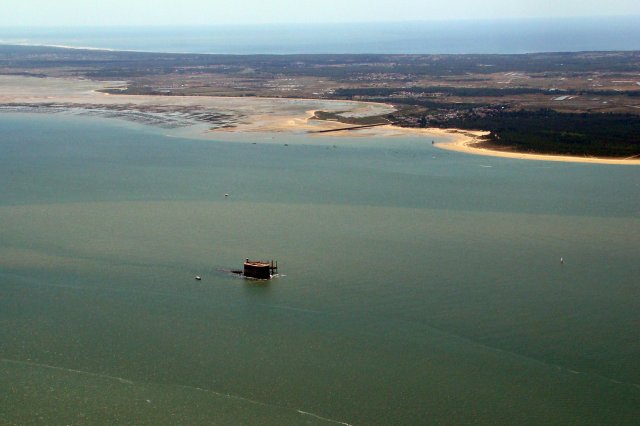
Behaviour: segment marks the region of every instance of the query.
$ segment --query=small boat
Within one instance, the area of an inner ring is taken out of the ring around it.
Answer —
[[[196,281],[201,281],[202,277],[201,279],[201,276],[197,275],[194,277]]]

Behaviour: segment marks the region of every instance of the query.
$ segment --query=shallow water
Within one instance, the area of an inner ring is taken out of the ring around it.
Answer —
[[[84,424],[99,423],[141,424],[284,423],[415,424],[419,423],[632,424],[640,413],[639,319],[640,168],[514,160],[467,155],[439,150],[421,139],[287,139],[288,146],[256,137],[256,144],[165,137],[161,130],[97,118],[0,114],[0,350],[0,423]],[[221,270],[239,267],[245,257],[279,260],[282,276],[265,284],[242,280]]]

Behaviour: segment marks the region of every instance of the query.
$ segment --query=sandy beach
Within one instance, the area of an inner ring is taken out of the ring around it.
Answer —
[[[582,163],[624,165],[640,165],[640,158],[621,159],[571,156],[540,154],[525,153],[497,150],[479,146],[480,142],[479,138],[487,134],[486,132],[478,131],[470,131],[454,129],[426,129],[429,133],[441,135],[446,134],[453,137],[446,142],[439,142],[434,145],[443,149],[471,154],[515,159],[545,161],[552,161]]]
[[[435,145],[440,148],[464,153],[517,159],[625,165],[640,165],[640,158],[620,159],[533,154],[495,150],[478,146],[478,139],[486,132],[430,128],[423,129],[387,125],[340,131],[354,126],[334,121],[315,119],[315,111],[325,111],[348,117],[363,117],[381,115],[394,112],[394,106],[370,102],[301,99],[240,97],[130,95],[114,95],[101,92],[105,88],[123,87],[125,83],[120,81],[102,82],[81,79],[39,78],[1,75],[0,80],[0,111],[15,112],[74,113],[115,118],[168,128],[185,128],[184,134],[200,137],[213,137],[221,132],[228,134],[262,133],[310,134],[318,138],[329,136],[358,138],[393,137],[409,136],[439,139]]]

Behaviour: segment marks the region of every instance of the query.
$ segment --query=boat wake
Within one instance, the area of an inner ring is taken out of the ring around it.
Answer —
[[[316,418],[322,420],[330,422],[347,426],[352,426],[352,425],[348,423],[322,417],[312,413],[306,412],[301,410],[297,410],[298,413]]]
[[[15,360],[4,358],[0,358],[0,362],[11,364],[23,365],[55,370],[67,372],[89,376],[97,377],[105,379],[117,381],[124,384],[130,385],[134,385],[134,382],[123,378],[97,373],[90,372],[62,367],[28,361],[23,361]]]
[[[291,408],[275,404],[272,404],[254,400],[240,396],[216,391],[209,389],[184,385],[177,385],[177,387],[209,393],[218,397],[241,401],[256,405],[296,412],[301,415],[308,416],[330,423],[348,426],[352,426],[351,424],[341,421],[332,419],[298,409]],[[28,361],[23,361],[5,358],[0,358],[0,362],[8,364],[22,365],[60,371],[87,376],[95,377],[114,381],[128,385],[137,385],[133,381],[119,377],[79,370]]]

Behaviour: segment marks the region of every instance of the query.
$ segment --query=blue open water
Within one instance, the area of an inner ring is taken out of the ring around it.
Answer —
[[[269,54],[370,53],[443,54],[466,53],[518,53],[574,51],[640,50],[640,16],[562,19],[474,20],[395,23],[251,25],[236,26],[228,25],[205,27],[40,28],[0,28],[0,43],[38,44],[162,52],[237,54]]]

